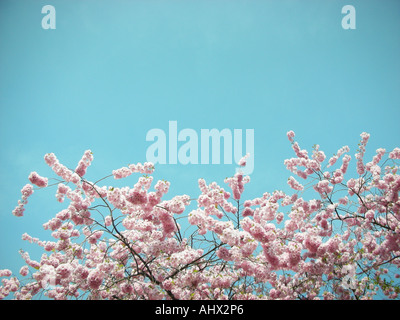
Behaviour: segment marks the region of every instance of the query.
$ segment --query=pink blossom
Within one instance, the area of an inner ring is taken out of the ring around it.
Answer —
[[[71,214],[69,210],[67,209],[65,209],[63,210],[58,213],[57,212],[56,218],[63,221],[69,219],[71,216]]]
[[[138,163],[129,165],[129,169],[130,169],[132,173],[137,172],[144,174],[152,174],[154,171],[154,164],[150,162],[145,162],[144,164]]]
[[[328,167],[333,166],[336,162],[345,152],[349,152],[350,150],[348,146],[344,146],[338,150],[336,155],[334,155],[330,158],[328,162],[329,162]],[[347,155],[344,157],[348,157]]]
[[[18,201],[18,204],[12,212],[14,216],[20,217],[23,216],[25,210],[25,206],[28,202],[28,197],[30,197],[33,193],[33,186],[29,184],[27,184],[21,189],[22,199]]]
[[[294,131],[290,130],[292,131],[289,131],[287,132],[287,136],[290,142],[293,142],[295,135]]]
[[[276,220],[279,225],[283,220],[284,216],[285,215],[281,212],[279,212],[276,216]]]
[[[342,165],[340,169],[344,175],[347,172],[348,166],[351,159],[351,156],[347,155],[346,154],[343,158],[343,160]]]
[[[61,183],[58,185],[56,196],[57,200],[61,203],[63,202],[66,195],[71,189],[70,187],[65,185]]]
[[[300,148],[297,142],[294,142],[292,145],[292,149],[295,151],[296,155],[300,158],[308,159],[308,152],[305,150],[300,150]]]
[[[1,270],[0,271],[0,277],[10,277],[12,274],[11,270],[7,269],[3,269]]]
[[[285,221],[285,230],[287,230],[289,232],[293,232],[298,229],[298,227],[297,223],[293,220],[289,220]]]
[[[22,189],[21,191],[23,200],[26,200],[29,196],[33,194],[33,186],[29,184],[26,184]]]
[[[54,153],[49,153],[44,156],[44,158],[46,163],[51,167],[53,167],[58,161]]]
[[[56,272],[59,277],[63,279],[69,277],[73,271],[73,269],[71,265],[67,263],[62,263],[64,264],[60,264],[56,269]]]
[[[360,136],[361,136],[362,139],[360,143],[359,144],[359,151],[356,155],[357,163],[357,171],[359,175],[360,175],[364,174],[365,170],[365,165],[364,167],[363,159],[365,151],[365,148],[370,136],[368,133],[363,132]]]
[[[62,224],[62,220],[58,219],[60,218],[54,217],[56,218],[53,218],[43,225],[44,229],[49,229],[53,231],[60,228]]]
[[[235,177],[225,179],[225,183],[228,183],[232,190],[234,199],[239,200],[244,190],[244,184],[249,182],[250,180],[249,176],[244,177],[241,173],[237,173],[233,176]]]
[[[222,247],[218,249],[216,255],[217,253],[217,256],[221,259],[225,260],[226,261],[231,261],[232,259],[232,257],[229,251],[229,250],[224,247]]]
[[[324,180],[320,181],[313,187],[314,189],[315,190],[322,195],[327,194],[329,194],[332,190],[333,189],[330,185],[329,187],[329,181],[327,180]]]
[[[90,289],[95,290],[99,289],[103,281],[105,274],[98,269],[94,269],[90,271],[87,277],[87,281],[90,288]]]
[[[304,187],[291,176],[290,178],[289,176],[288,182],[287,182],[290,187],[295,190],[300,190],[300,191],[304,189]]]
[[[131,169],[127,167],[124,167],[117,170],[113,170],[112,173],[113,174],[115,179],[121,179],[130,176],[132,174],[132,170]]]
[[[400,148],[397,147],[393,149],[394,150],[389,153],[389,158],[392,159],[400,159]]]
[[[56,248],[57,244],[54,242],[47,241],[44,247],[44,249],[47,251],[52,251]]]
[[[125,294],[132,294],[134,292],[134,288],[133,285],[132,285],[128,283],[125,282],[121,284],[120,289],[121,287],[121,292]]]
[[[344,178],[343,173],[340,169],[336,169],[331,179],[331,183],[334,184],[338,184],[342,182]]]
[[[240,159],[238,163],[240,167],[241,165],[242,167],[246,166],[247,157],[248,159],[250,155],[248,152],[247,154]]]
[[[298,176],[304,179],[307,179],[307,172],[305,171],[297,170],[296,173]],[[293,185],[297,185],[296,186],[301,188],[300,186],[302,185],[298,184],[295,184]]]
[[[104,222],[105,226],[111,226],[112,222],[112,217],[109,215],[105,217],[105,221]]]
[[[280,267],[280,261],[279,257],[271,252],[268,251],[268,249],[264,248],[264,255],[269,265],[269,268],[272,270],[278,270]]]
[[[19,203],[12,212],[13,215],[19,217],[20,217],[24,215],[25,207],[24,209],[24,205],[20,200]]]
[[[321,163],[326,159],[326,156],[324,152],[317,149],[314,152],[312,157],[318,162]],[[320,147],[318,146],[317,146],[318,148]]]
[[[328,162],[329,162],[328,166],[333,166],[335,164],[339,157],[335,155],[331,157]]]
[[[141,191],[134,191],[130,192],[126,199],[131,203],[135,205],[138,205],[143,204],[146,202],[147,198],[146,192],[143,190]]]
[[[19,273],[23,276],[27,276],[29,271],[28,266],[24,265],[26,266],[21,267]]]
[[[246,206],[242,212],[242,216],[244,217],[248,216],[252,216],[254,212],[254,210],[250,209],[252,208],[247,207]]]
[[[321,238],[318,236],[316,236],[310,235],[306,237],[304,241],[304,245],[309,251],[309,252],[313,253],[317,252],[318,249],[322,242]]]
[[[93,160],[93,153],[90,151],[92,150],[86,150],[84,153],[75,170],[75,173],[79,175],[81,177],[83,177],[86,173],[87,168],[91,165],[91,163]]]
[[[33,172],[29,175],[29,179],[31,183],[39,187],[46,187],[48,183],[48,179],[40,176],[40,175],[37,174],[37,172]]]

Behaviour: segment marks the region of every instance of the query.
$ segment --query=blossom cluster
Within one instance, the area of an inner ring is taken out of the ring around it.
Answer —
[[[33,188],[34,187],[30,184],[26,184],[21,190],[21,194],[22,194],[21,200],[18,201],[18,204],[12,213],[16,216],[19,217],[23,216],[25,210],[25,206],[28,202],[28,197],[32,195],[34,191]]]

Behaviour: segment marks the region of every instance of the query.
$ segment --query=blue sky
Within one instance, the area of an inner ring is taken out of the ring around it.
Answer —
[[[96,180],[127,164],[146,161],[146,150],[152,143],[145,140],[147,132],[154,128],[163,129],[167,134],[169,121],[177,121],[178,129],[191,128],[200,135],[200,129],[254,129],[255,137],[254,171],[246,193],[250,198],[275,189],[289,190],[285,182],[289,175],[282,162],[293,155],[285,132],[295,130],[301,147],[311,150],[313,144],[318,143],[328,156],[347,144],[354,156],[361,131],[372,134],[367,149],[367,158],[380,146],[390,150],[400,145],[400,2],[391,0],[331,1],[277,1],[207,0],[77,1],[1,0],[0,5],[0,176],[0,200],[2,204],[0,215],[0,268],[8,268],[17,273],[23,262],[18,253],[19,248],[30,251],[34,257],[41,252],[19,239],[24,231],[35,237],[49,239],[49,233],[42,230],[42,224],[66,206],[56,203],[55,189],[38,191],[31,198],[24,217],[16,218],[11,213],[20,197],[20,189],[26,184],[29,173],[35,171],[44,176],[54,176],[43,160],[44,153],[54,152],[63,163],[74,168],[85,150],[92,149],[95,158],[87,177]],[[222,183],[225,177],[233,175],[236,165],[165,165],[156,166],[155,178],[172,181],[170,196],[181,194],[197,195],[197,178]],[[56,30],[45,30],[41,28],[42,6],[52,4],[56,10]],[[341,25],[343,5],[352,4],[356,10],[356,30],[344,30]],[[136,181],[133,176],[125,181],[131,185]],[[110,186],[115,182],[109,179],[105,183]]]

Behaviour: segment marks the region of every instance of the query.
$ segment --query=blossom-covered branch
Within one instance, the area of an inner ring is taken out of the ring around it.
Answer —
[[[137,163],[118,169],[93,183],[84,177],[94,159],[91,150],[86,150],[74,170],[68,169],[51,153],[45,155],[44,160],[60,180],[56,186],[55,198],[61,203],[67,202],[66,207],[42,226],[51,232],[52,241],[46,241],[24,234],[23,239],[43,247],[44,253],[39,261],[32,260],[27,252],[20,252],[24,262],[18,276],[7,269],[1,270],[0,298],[33,299],[43,294],[52,299],[290,299],[371,299],[384,296],[396,300],[400,292],[400,180],[399,169],[400,149],[396,148],[390,152],[380,147],[369,163],[365,158],[369,134],[362,133],[353,174],[350,166],[352,157],[348,146],[344,146],[328,159],[318,144],[310,152],[300,147],[292,130],[287,135],[294,153],[293,158],[284,160],[284,164],[291,174],[286,182],[293,192],[271,191],[251,199],[246,196],[245,185],[250,183],[250,178],[239,171],[224,180],[226,186],[198,179],[199,195],[194,198],[187,195],[178,195],[168,198],[170,182],[161,180],[153,184],[154,165],[150,163]],[[51,188],[48,178],[32,172],[13,213],[16,217],[23,217],[28,206],[28,199],[40,188]],[[135,174],[139,176],[133,186],[120,187],[100,186],[107,178],[124,179]],[[239,162],[240,166],[246,166],[247,155]]]

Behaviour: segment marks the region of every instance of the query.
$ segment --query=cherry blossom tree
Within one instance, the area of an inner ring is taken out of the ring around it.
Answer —
[[[56,198],[60,203],[67,202],[66,207],[42,226],[51,232],[53,241],[43,241],[25,233],[22,238],[43,247],[44,252],[39,262],[31,259],[28,252],[20,252],[25,264],[17,276],[7,269],[0,270],[1,277],[0,298],[33,299],[44,295],[51,299],[178,299],[183,300],[196,299],[370,299],[383,297],[397,300],[400,290],[400,179],[398,161],[400,157],[400,147],[388,152],[381,147],[369,163],[364,158],[369,134],[363,133],[355,156],[357,175],[345,179],[351,159],[349,146],[342,147],[329,160],[317,144],[311,152],[301,149],[292,130],[287,135],[296,156],[283,162],[292,175],[287,182],[293,192],[287,193],[280,191],[266,192],[255,199],[242,199],[244,188],[251,180],[239,171],[232,177],[225,179],[225,188],[214,182],[208,183],[203,179],[198,179],[199,195],[195,198],[185,194],[167,198],[170,182],[161,180],[153,184],[154,165],[150,163],[131,165],[124,167],[97,181],[86,180],[85,174],[93,159],[92,151],[86,151],[74,170],[67,168],[51,153],[44,156],[45,161],[57,177],[48,179],[33,171],[29,176],[29,183],[21,189],[22,197],[12,214],[22,217],[32,194],[42,188],[56,187]],[[107,179],[123,179],[133,174],[140,176],[133,187],[112,187],[100,185]],[[245,156],[238,164],[246,166]]]

